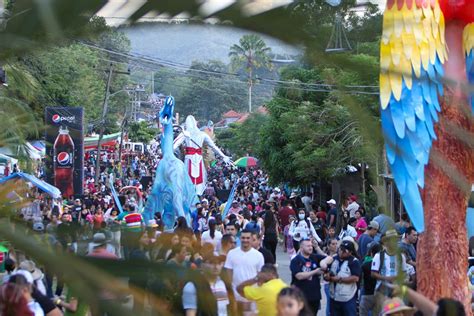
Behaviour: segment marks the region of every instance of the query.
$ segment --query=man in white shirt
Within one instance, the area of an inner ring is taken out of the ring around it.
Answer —
[[[251,246],[251,231],[243,230],[240,237],[241,247],[233,249],[228,253],[224,267],[227,271],[230,282],[231,281],[232,285],[238,305],[239,311],[243,312],[252,310],[253,306],[251,302],[242,297],[236,290],[237,286],[243,282],[252,278],[255,278],[264,264],[264,259],[262,254]]]
[[[391,295],[391,289],[390,284],[394,283],[398,276],[407,273],[408,268],[406,262],[406,258],[402,253],[400,259],[398,258],[397,251],[397,244],[399,240],[399,237],[396,230],[388,230],[382,238],[383,250],[375,255],[372,262],[371,271],[371,276],[377,280],[375,291],[375,300],[378,301],[374,310],[374,315],[378,315],[382,307],[381,302]]]
[[[355,213],[359,208],[359,204],[355,201],[357,201],[357,197],[355,195],[351,195],[348,199],[349,204],[348,205],[346,209],[349,213],[350,217],[351,218],[355,217]]]

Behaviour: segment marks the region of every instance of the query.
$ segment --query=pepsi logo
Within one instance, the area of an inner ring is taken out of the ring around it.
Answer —
[[[52,122],[56,124],[65,121],[69,123],[73,123],[75,120],[75,116],[61,116],[58,114],[54,114],[52,117]]]
[[[71,159],[70,154],[66,152],[60,152],[57,156],[57,161],[59,165],[66,165],[70,163]]]
[[[54,114],[52,117],[52,121],[55,123],[59,123],[61,121],[61,117],[57,114]]]

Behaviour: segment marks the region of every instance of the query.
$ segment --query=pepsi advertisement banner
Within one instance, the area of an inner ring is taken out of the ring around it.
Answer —
[[[64,198],[69,198],[73,196],[78,196],[83,194],[83,166],[84,162],[83,107],[46,107],[45,111],[46,145],[46,178],[47,182],[57,187],[61,192]]]

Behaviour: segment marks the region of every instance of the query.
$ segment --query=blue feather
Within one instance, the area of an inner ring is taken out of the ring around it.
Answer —
[[[470,54],[466,56],[466,67],[467,77],[470,84],[471,89],[473,88],[472,85],[474,85],[474,49],[470,49],[472,50],[468,53]],[[470,98],[471,100],[471,109],[474,114],[474,92],[471,92]]]
[[[389,107],[391,111],[392,119],[394,127],[398,137],[400,138],[404,138],[405,134],[405,121],[402,106],[399,101],[396,101],[392,96],[389,103]]]
[[[381,111],[381,121],[383,133],[385,140],[385,144],[388,162],[392,165],[395,160],[396,154],[395,150],[397,145],[397,137],[396,132],[394,128],[391,115],[391,111],[387,108],[387,109]]]
[[[410,96],[410,90],[405,87],[402,89],[401,102],[401,103],[407,128],[411,131],[415,131],[416,129],[416,125],[415,108],[413,104],[413,100]]]
[[[439,105],[439,100],[437,92],[437,87],[435,83],[432,83],[430,88],[431,94],[431,99],[433,103],[432,104],[435,108],[437,112],[440,112],[441,110],[440,103]]]
[[[420,81],[415,79],[412,84],[411,97],[414,108],[415,113],[418,118],[423,121],[425,120],[425,116],[423,104],[424,103],[421,85]]]
[[[428,114],[426,115],[425,116],[425,123],[430,135],[432,139],[437,139],[436,134],[435,134],[432,120],[429,108],[431,106],[426,103],[424,103],[425,114],[426,113]]]
[[[420,194],[417,183],[413,181],[409,181],[407,184],[405,196],[404,194],[403,198],[403,202],[412,223],[416,230],[420,232],[424,231],[424,220],[422,200]]]
[[[443,73],[443,66],[437,56],[435,63],[429,65],[427,71],[421,68],[420,79],[413,75],[412,86],[409,90],[403,80],[402,85],[402,93],[399,101],[395,100],[392,93],[387,109],[381,111],[381,119],[388,161],[397,187],[409,216],[415,227],[421,233],[424,229],[423,206],[419,189],[424,187],[425,181],[424,170],[429,161],[429,155],[433,140],[436,139],[434,124],[439,120],[438,113],[441,109],[439,98],[443,93],[442,77]],[[469,61],[473,65],[474,61]]]
[[[405,194],[406,186],[406,178],[408,177],[407,172],[405,165],[400,157],[397,156],[397,158],[394,163],[391,166],[392,173],[396,184],[400,194],[403,196]]]
[[[429,150],[427,152],[422,140],[418,137],[419,133],[408,131],[406,137],[410,143],[410,146],[414,154],[416,160],[422,164],[426,164],[428,161]]]
[[[424,100],[428,103],[432,103],[431,102],[430,81],[426,73],[427,72],[422,69],[421,68],[421,73],[420,77],[423,95]]]

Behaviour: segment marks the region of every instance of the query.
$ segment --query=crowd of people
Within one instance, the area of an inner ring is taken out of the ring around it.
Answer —
[[[355,194],[349,194],[339,206],[334,198],[321,205],[312,200],[311,192],[300,192],[277,186],[270,186],[268,175],[258,168],[239,169],[220,163],[209,169],[209,184],[191,216],[192,220],[189,224],[184,217],[179,217],[173,230],[164,230],[160,212],[144,223],[141,212],[153,183],[141,181],[147,177],[153,177],[158,159],[152,155],[142,154],[130,156],[128,167],[121,170],[110,155],[105,154],[101,159],[103,164],[96,184],[93,155],[86,158],[84,195],[60,201],[48,199],[44,194],[36,193],[33,209],[20,214],[34,232],[55,249],[80,256],[107,259],[117,263],[123,260],[147,262],[156,266],[144,272],[148,276],[143,280],[129,275],[129,283],[147,290],[160,298],[160,308],[174,315],[317,315],[351,316],[360,315],[466,315],[460,302],[446,299],[435,304],[416,292],[416,255],[417,233],[405,215],[397,224],[380,209],[376,217],[369,217]],[[64,284],[60,274],[36,265],[27,254],[12,250],[5,261],[6,272],[0,292],[1,315],[107,315],[107,305],[129,303],[136,312],[156,312],[150,298],[139,300],[133,292],[125,300],[109,293],[99,295],[101,304],[93,305],[74,293],[74,285]],[[291,281],[279,277],[280,266],[276,262],[289,262]],[[112,188],[121,193],[120,209],[112,194]],[[171,269],[172,275],[159,274],[159,269]],[[235,185],[235,194],[227,201],[229,194]],[[474,285],[474,269],[470,269],[471,281]],[[179,271],[193,271],[192,277]],[[326,304],[322,304],[323,292]]]

